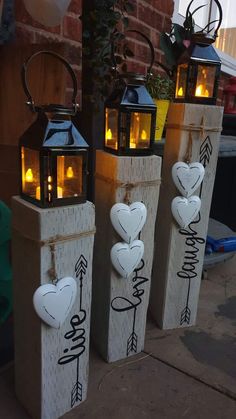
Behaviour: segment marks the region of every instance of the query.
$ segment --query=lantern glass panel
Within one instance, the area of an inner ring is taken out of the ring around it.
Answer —
[[[181,64],[178,66],[177,75],[176,88],[175,97],[177,98],[181,98],[186,96],[186,88],[187,80],[188,68],[188,64]]]
[[[214,92],[214,88],[216,72],[216,66],[198,65],[197,75],[197,79],[195,92],[195,96],[198,97],[213,97]]]
[[[39,152],[36,150],[30,149],[26,147],[21,147],[21,154],[22,176],[22,192],[27,195],[36,199],[40,199],[40,192],[37,191],[40,186],[40,173]]]
[[[105,120],[106,127],[105,142],[106,146],[112,148],[116,150],[118,149],[118,110],[116,109],[112,109],[106,108],[105,114],[106,116],[106,122]]]
[[[151,119],[151,114],[147,113],[133,112],[131,113],[130,132],[130,148],[140,148],[138,149],[148,148],[150,145],[150,141]]]
[[[65,198],[76,197],[81,195],[83,186],[83,157],[78,155],[72,156],[66,155],[57,156],[57,198]]]

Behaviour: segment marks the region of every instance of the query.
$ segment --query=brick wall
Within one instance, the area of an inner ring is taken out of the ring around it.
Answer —
[[[174,4],[173,0],[133,0],[134,10],[129,17],[129,29],[135,29],[145,34],[152,42],[155,50],[155,60],[157,61],[164,62],[164,55],[159,46],[159,36],[161,32],[170,30],[171,22],[171,17],[173,13]],[[150,55],[147,43],[138,36],[132,34],[131,48],[135,55],[128,64],[128,69],[132,71],[143,72],[147,70]],[[162,70],[156,65],[152,68],[156,71],[161,72]]]
[[[22,0],[16,0],[15,5],[16,33],[15,43],[20,44],[27,44],[31,43],[44,44],[58,42],[63,42],[67,48],[66,49],[68,52],[66,57],[72,65],[73,68],[76,73],[79,87],[78,98],[79,103],[81,103],[81,74],[82,64],[81,60],[82,50],[82,25],[79,19],[82,8],[82,0],[72,0],[69,7],[66,15],[61,24],[56,27],[51,28],[40,25],[39,23],[33,20],[26,10]]]

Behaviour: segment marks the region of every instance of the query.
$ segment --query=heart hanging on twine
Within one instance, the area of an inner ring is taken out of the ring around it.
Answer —
[[[178,196],[173,199],[171,206],[171,208],[173,216],[179,225],[180,227],[184,228],[188,226],[196,217],[200,209],[201,205],[201,199],[197,196],[193,196],[189,198],[186,198]]]
[[[111,222],[113,226],[116,231],[127,243],[131,243],[138,235],[142,229],[145,223],[147,215],[147,210],[145,205],[141,202],[135,202],[130,205],[128,205],[121,203],[116,204],[111,208],[110,215]]]
[[[138,240],[134,240],[131,245],[124,243],[119,242],[114,245],[111,250],[111,260],[113,265],[117,271],[122,277],[127,278],[135,269],[139,264],[142,258],[144,251],[144,245],[142,241]]]
[[[193,194],[200,185],[203,179],[205,172],[205,170],[202,164],[198,162],[188,164],[184,162],[178,162],[173,165],[172,170],[172,177],[175,184],[177,188],[182,194],[184,196],[188,198]]]
[[[74,303],[76,297],[77,291],[77,284],[74,278],[70,277],[64,277],[57,282],[56,285],[50,284],[45,284],[40,286],[35,292],[33,298],[33,302],[35,310],[39,317],[46,323],[50,326],[54,328],[58,328],[62,325],[70,311]]]

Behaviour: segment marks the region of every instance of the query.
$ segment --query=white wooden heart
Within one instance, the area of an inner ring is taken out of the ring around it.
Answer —
[[[200,162],[195,162],[188,164],[184,162],[178,162],[173,165],[172,170],[172,177],[177,189],[181,192],[183,196],[187,197],[191,196],[194,192],[200,185],[203,179],[205,172],[204,166]]]
[[[142,229],[145,223],[147,215],[147,210],[145,205],[141,202],[134,202],[129,206],[122,203],[118,203],[114,205],[111,209],[110,213],[110,217],[112,224],[114,228],[117,232],[127,243],[131,243],[137,237],[139,233]]]
[[[51,27],[56,26],[60,24],[70,4],[71,0],[23,0],[27,11],[35,20],[45,26]]]
[[[187,198],[186,198],[178,196],[173,199],[171,206],[172,213],[175,219],[180,226],[184,228],[188,226],[196,217],[200,209],[201,205],[201,200],[198,196],[194,196]]]
[[[56,328],[60,328],[70,311],[72,307],[76,297],[77,291],[77,284],[74,278],[70,277],[64,277],[58,281],[56,285],[50,284],[45,284],[40,286],[35,292],[33,296],[33,304],[36,312],[41,319],[46,323],[52,327]]]
[[[123,243],[119,242],[114,245],[111,250],[111,260],[113,265],[117,271],[122,277],[127,278],[135,269],[139,264],[142,258],[144,251],[144,245],[142,241],[138,240],[134,240],[131,244]]]

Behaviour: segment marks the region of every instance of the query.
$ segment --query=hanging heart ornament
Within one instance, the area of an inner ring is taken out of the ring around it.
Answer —
[[[141,202],[135,202],[128,206],[128,205],[121,203],[116,204],[111,208],[110,215],[111,223],[116,231],[127,243],[131,243],[138,235],[142,229],[145,223],[147,215],[147,210],[145,205]]]
[[[74,303],[76,297],[77,291],[77,284],[74,278],[70,277],[64,277],[58,281],[56,285],[50,284],[45,284],[40,286],[35,292],[33,298],[33,302],[35,310],[39,317],[46,323],[50,326],[54,328],[58,328],[62,325],[70,311]]]
[[[23,0],[27,11],[35,20],[45,26],[51,27],[56,26],[60,24],[70,4],[71,0]]]
[[[173,199],[171,206],[171,208],[173,216],[179,225],[183,228],[187,227],[196,217],[200,209],[201,205],[201,199],[197,196],[193,196],[189,198],[186,198],[178,196]]]
[[[124,243],[117,243],[112,247],[111,252],[111,260],[113,265],[117,271],[122,277],[127,278],[135,269],[139,264],[142,258],[144,251],[144,245],[142,241],[138,240],[134,240],[131,245]]]
[[[204,166],[198,162],[188,164],[184,162],[178,162],[173,165],[172,170],[172,177],[175,184],[177,188],[181,193],[185,197],[189,198],[200,185],[203,179],[205,172]]]

